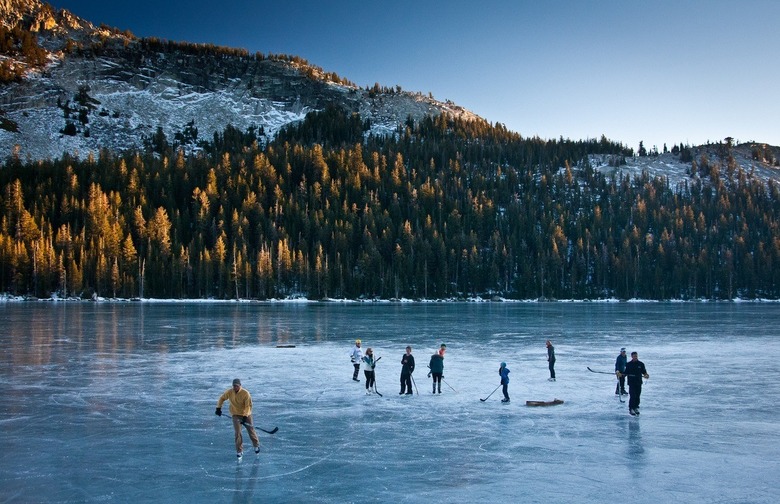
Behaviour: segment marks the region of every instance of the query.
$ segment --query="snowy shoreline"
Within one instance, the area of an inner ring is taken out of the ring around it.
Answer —
[[[679,299],[657,300],[633,298],[629,299],[608,298],[588,299],[509,299],[501,297],[495,297],[491,299],[485,299],[477,297],[440,299],[412,299],[406,298],[394,299],[357,299],[329,298],[318,300],[313,300],[299,296],[263,300],[255,299],[218,299],[208,298],[186,299],[160,298],[107,298],[98,296],[88,299],[73,297],[63,298],[59,297],[41,298],[0,294],[0,303],[7,302],[70,302],[125,303],[141,303],[158,304],[171,303],[190,304],[195,303],[218,304],[408,304],[463,304],[496,303],[524,304],[541,303],[603,304],[616,303],[638,304],[645,303],[767,303],[780,303],[780,299],[756,298],[752,299],[740,298],[717,300],[700,298],[696,299]]]

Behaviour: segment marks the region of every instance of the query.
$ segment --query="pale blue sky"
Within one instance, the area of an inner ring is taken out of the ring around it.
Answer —
[[[722,140],[725,136],[780,145],[780,64],[780,0],[674,0],[514,1],[474,0],[373,2],[369,1],[270,1],[142,0],[111,2],[104,0],[52,0],[52,6],[65,8],[92,22],[132,31],[135,35],[244,48],[252,52],[294,54],[363,86],[379,84],[432,94],[436,99],[454,101],[492,122],[499,122],[525,136],[580,139],[606,137],[636,149],[642,139],[647,147]]]

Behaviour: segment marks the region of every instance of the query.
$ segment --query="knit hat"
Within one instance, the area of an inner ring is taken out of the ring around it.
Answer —
[[[626,349],[627,348],[623,347],[620,349],[621,353],[626,351]]]
[[[232,383],[234,385],[241,385],[241,383],[240,379],[236,378],[235,378]]]
[[[505,362],[501,362],[500,367],[506,367],[506,363]]]

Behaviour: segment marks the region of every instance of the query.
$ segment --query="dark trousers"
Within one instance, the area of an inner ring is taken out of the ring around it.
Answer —
[[[375,387],[375,373],[374,371],[370,371],[364,370],[364,374],[366,379],[366,387],[367,391],[371,386]]]
[[[640,403],[640,398],[642,387],[641,380],[637,383],[629,383],[629,409],[635,409],[639,407]]]
[[[555,374],[554,366],[555,364],[555,359],[553,359],[549,361],[549,365],[548,365],[550,373],[550,377],[554,379],[556,377]]]
[[[508,383],[504,383],[502,387],[502,391],[505,399],[508,401],[510,398],[509,399],[508,388]]]
[[[441,387],[442,373],[432,373],[433,383],[433,391],[435,394],[438,384],[438,393],[441,393]]]
[[[615,394],[621,393],[625,393],[625,375],[621,374],[621,375],[617,384],[616,385],[616,389]]]
[[[353,380],[357,380],[359,372],[360,366],[360,364],[359,363],[355,363],[354,365],[353,363],[354,369],[353,376]]]
[[[401,389],[401,393],[407,393],[412,394],[412,388],[411,373],[403,373],[402,371],[400,379]]]

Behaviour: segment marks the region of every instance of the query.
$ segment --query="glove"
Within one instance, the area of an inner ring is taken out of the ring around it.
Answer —
[[[217,407],[215,411],[215,414],[218,416],[222,416],[222,409],[219,407]]]
[[[356,362],[354,358],[351,358],[351,362],[354,364]]]
[[[246,423],[248,421],[248,417],[247,416],[243,416],[242,419],[242,423]]]
[[[431,375],[431,373],[430,371],[427,375],[427,377],[429,377],[430,379]]]

